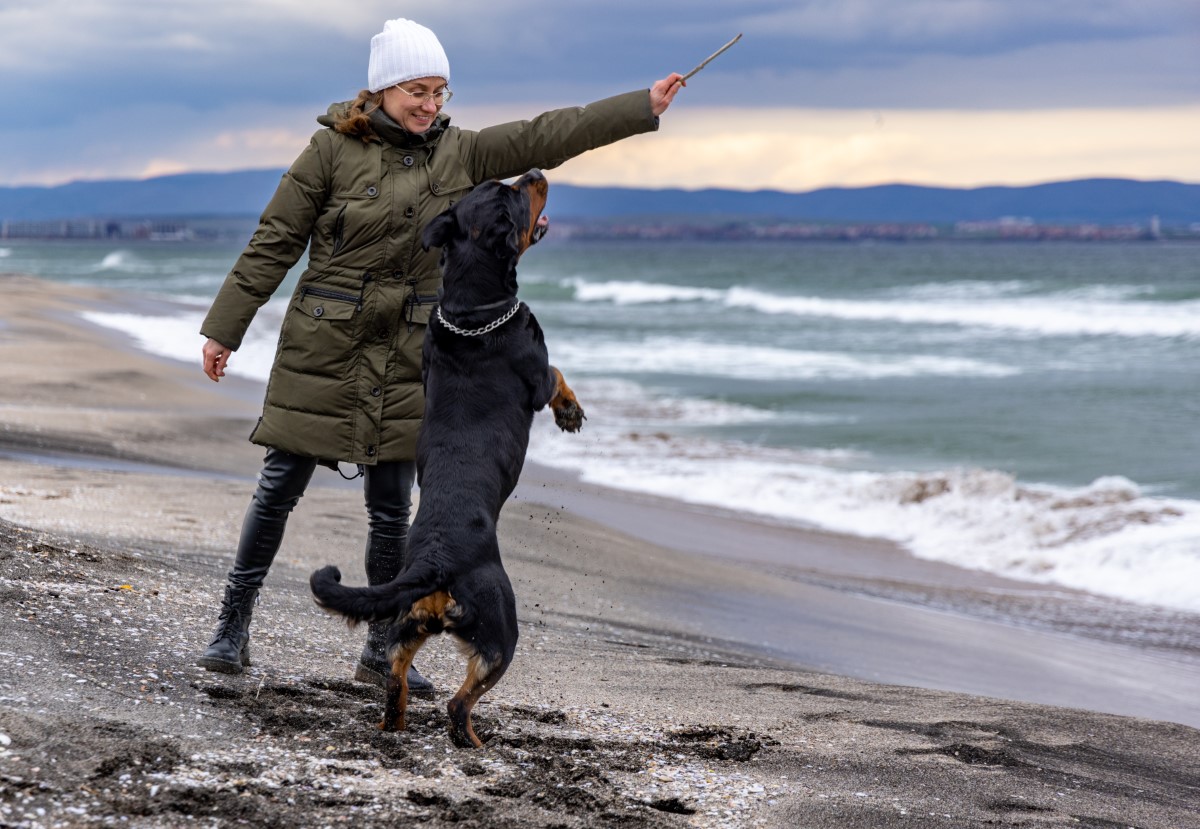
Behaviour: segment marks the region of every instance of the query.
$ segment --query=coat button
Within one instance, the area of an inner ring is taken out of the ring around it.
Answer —
[[[366,448],[366,455],[373,458],[376,453],[376,449],[374,445],[368,445]]]
[[[370,394],[374,397],[379,397],[382,392],[380,387],[376,386],[370,390]]]
[[[431,189],[434,194],[440,194],[440,186],[438,183],[434,183],[431,185]]]
[[[324,312],[323,306],[317,306],[313,311],[313,316],[317,317],[321,317]]]
[[[369,197],[375,197],[378,193],[378,188],[372,185],[368,187],[366,192]]]
[[[409,167],[413,166],[414,162],[414,158],[410,155],[403,156],[402,162],[404,166]]]
[[[410,205],[405,209],[404,213],[405,217],[409,218],[413,218],[417,212],[414,207]]]

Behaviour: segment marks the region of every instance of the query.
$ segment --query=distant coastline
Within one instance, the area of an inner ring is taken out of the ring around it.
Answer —
[[[1200,184],[1122,179],[1087,179],[1014,187],[951,188],[898,184],[853,188],[827,188],[803,192],[587,187],[555,182],[553,172],[549,212],[559,238],[728,240],[915,241],[948,239],[1110,241],[1200,238]],[[157,241],[244,238],[277,187],[282,169],[175,175],[143,180],[83,181],[52,187],[0,187],[0,239],[144,239]]]
[[[579,223],[561,222],[555,229],[560,238],[584,241],[626,241],[633,240],[743,242],[747,241],[782,242],[861,242],[872,241],[895,242],[984,241],[1009,242],[1117,242],[1177,240],[1200,241],[1200,225],[1165,229],[1153,221],[1144,224],[1101,225],[1090,223],[1068,224],[1041,224],[1033,221],[1003,218],[984,222],[959,222],[954,224],[854,222],[769,222],[735,221],[716,223],[656,220]]]
[[[1127,242],[1200,241],[1200,224],[1164,227],[1152,217],[1145,223],[1103,225],[1094,223],[1040,223],[1027,218],[1002,217],[991,221],[940,223],[797,221],[649,216],[642,218],[580,220],[554,219],[552,241],[620,242],[639,241],[745,242],[914,242],[925,243],[973,241],[1006,242]],[[25,221],[0,221],[0,240],[152,242],[239,242],[247,240],[258,222],[255,216],[191,217],[102,218]]]

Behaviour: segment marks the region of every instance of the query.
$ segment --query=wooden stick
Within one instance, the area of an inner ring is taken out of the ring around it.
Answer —
[[[686,81],[703,69],[706,65],[727,50],[738,41],[742,36],[741,32],[684,76],[680,82]]]

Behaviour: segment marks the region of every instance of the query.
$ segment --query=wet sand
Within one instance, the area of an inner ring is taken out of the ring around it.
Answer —
[[[1163,719],[1200,727],[1200,616],[1161,608],[1142,607],[1053,586],[1028,583],[915,558],[888,542],[847,537],[761,521],[684,504],[581,485],[571,476],[544,469],[536,471],[516,495],[549,502],[644,541],[736,568],[736,574],[710,582],[710,576],[659,583],[654,600],[663,605],[663,624],[722,639],[743,651],[758,653],[802,666],[878,682],[911,685]]]
[[[418,660],[442,692],[434,703],[417,701],[409,732],[376,732],[382,692],[347,681],[362,638],[315,610],[307,591],[307,573],[329,561],[359,584],[365,530],[358,488],[323,470],[298,509],[254,616],[253,667],[239,678],[209,674],[191,665],[207,639],[261,451],[246,441],[261,390],[234,378],[212,385],[194,368],[140,354],[74,315],[113,301],[103,293],[2,276],[6,291],[0,338],[0,659],[14,669],[0,679],[0,826],[74,825],[124,817],[128,825],[173,826],[190,816],[203,825],[390,825],[403,820],[461,826],[1196,826],[1200,800],[1197,619],[919,562],[889,545],[809,532],[581,485],[570,476],[531,466],[501,522],[502,546],[518,597],[523,635],[511,671],[477,709],[484,750],[457,750],[445,736],[444,702],[464,672],[453,646],[439,639]]]

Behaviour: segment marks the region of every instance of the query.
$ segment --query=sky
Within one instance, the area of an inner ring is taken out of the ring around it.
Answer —
[[[55,185],[79,179],[143,178],[183,172],[286,167],[304,147],[329,103],[352,98],[365,84],[370,39],[388,18],[409,17],[435,30],[449,55],[454,99],[445,109],[461,128],[477,128],[648,86],[671,71],[686,72],[737,33],[744,38],[690,81],[654,132],[585,155],[558,167],[551,180],[590,185],[805,190],[898,182],[945,186],[1019,185],[1097,176],[1200,182],[1200,3],[1195,0],[677,0],[584,2],[535,0],[445,0],[423,3],[340,0],[0,0],[0,185]]]

